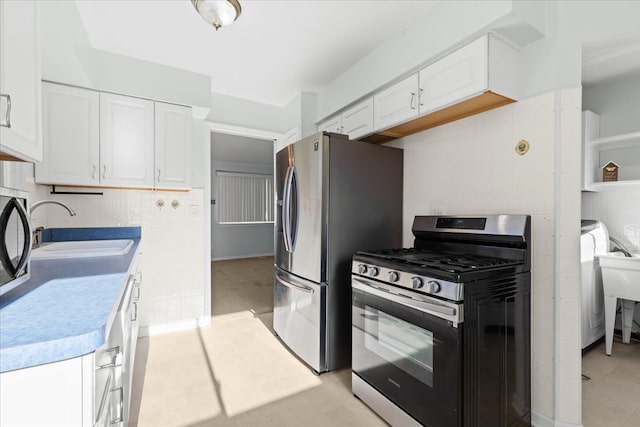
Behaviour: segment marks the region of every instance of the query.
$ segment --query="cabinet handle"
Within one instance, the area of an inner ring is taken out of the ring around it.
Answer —
[[[94,163],[92,166],[92,179],[95,180],[96,178],[96,166]]]
[[[158,183],[160,181],[161,171],[160,167],[159,169],[158,167],[158,172],[157,179]]]
[[[423,96],[424,89],[420,88],[419,91],[419,105],[424,107]]]
[[[119,415],[117,419],[111,422],[112,425],[122,423],[124,420],[124,393],[123,386],[111,390],[113,391],[111,392],[119,391],[120,397],[118,405],[118,413]]]
[[[411,92],[411,96],[410,107],[412,109],[416,109],[415,105],[414,104],[415,97],[416,93],[415,92]]]
[[[133,306],[134,310],[132,316],[131,321],[137,321],[137,314],[138,316],[137,309],[137,302],[133,302]]]
[[[116,363],[117,355],[121,354],[120,347],[121,346],[118,346],[104,350],[105,353],[111,352],[115,352],[111,362],[107,364],[98,366],[95,370],[100,370],[115,367],[119,367],[120,365]]]
[[[106,179],[106,171],[107,169],[106,164],[103,164],[102,166],[103,170],[102,177],[104,179]]]
[[[4,123],[0,122],[0,126],[11,128],[10,116],[11,114],[11,98],[9,94],[0,94],[0,98],[4,96],[7,100],[7,108],[6,112],[5,121]]]
[[[142,271],[140,270],[141,271],[137,271],[136,274],[134,281],[135,284],[141,284],[142,282]]]
[[[140,296],[140,286],[138,285],[135,287],[136,293],[135,297],[134,295],[135,300],[139,300]]]

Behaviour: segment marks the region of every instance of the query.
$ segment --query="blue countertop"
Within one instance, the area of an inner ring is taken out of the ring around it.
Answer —
[[[52,229],[44,234],[44,241],[127,239],[134,239],[134,245],[126,255],[73,259],[35,260],[31,262],[31,276],[28,281],[0,296],[0,372],[4,372],[64,360],[93,352],[104,344],[107,330],[113,320],[114,305],[120,300],[126,281],[127,274],[138,250],[141,232],[140,227],[120,227],[116,228]]]

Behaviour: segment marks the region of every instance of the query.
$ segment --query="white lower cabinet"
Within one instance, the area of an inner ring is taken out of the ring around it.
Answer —
[[[141,271],[131,270],[137,273],[129,275],[123,297],[117,304],[117,313],[104,345],[92,353],[82,356],[53,363],[1,373],[0,378],[0,426],[5,427],[124,427],[128,426],[136,342],[138,334],[137,303],[140,295]]]

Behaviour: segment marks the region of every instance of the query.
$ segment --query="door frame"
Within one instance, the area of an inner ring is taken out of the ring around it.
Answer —
[[[205,166],[204,201],[203,207],[204,225],[204,233],[206,237],[204,240],[204,256],[207,261],[205,270],[204,309],[204,317],[210,319],[211,317],[211,284],[211,256],[212,252],[211,231],[211,140],[211,133],[220,133],[237,136],[268,140],[272,140],[274,148],[273,159],[275,166],[275,152],[278,146],[278,142],[283,139],[284,134],[271,131],[232,125],[216,122],[204,121],[206,132],[204,146]]]

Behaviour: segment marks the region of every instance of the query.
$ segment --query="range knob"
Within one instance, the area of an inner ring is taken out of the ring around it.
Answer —
[[[364,264],[360,264],[359,266],[358,264],[357,270],[359,274],[366,274],[368,269],[366,265]]]
[[[377,267],[372,267],[368,269],[368,276],[372,277],[376,277],[378,275],[379,271]]]
[[[413,289],[418,289],[422,287],[423,286],[423,282],[422,278],[418,277],[413,277],[411,280],[411,285]]]
[[[436,281],[429,281],[428,283],[427,281],[426,291],[429,293],[438,293],[441,289],[441,288],[440,284]]]
[[[397,272],[393,271],[390,271],[388,275],[388,281],[391,282],[396,282],[399,280],[399,276]]]

